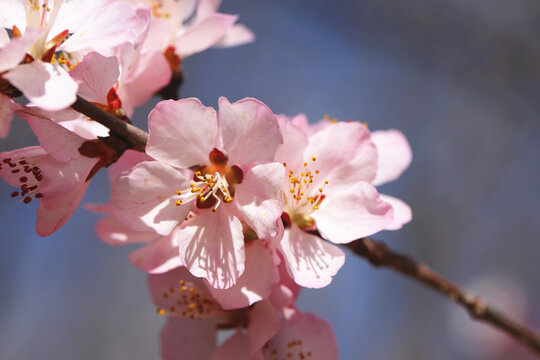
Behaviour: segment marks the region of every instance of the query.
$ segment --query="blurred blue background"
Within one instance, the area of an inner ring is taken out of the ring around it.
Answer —
[[[216,106],[219,95],[234,101],[250,95],[264,101],[274,112],[292,115],[303,112],[314,122],[326,114],[343,120],[354,119],[368,122],[371,130],[398,128],[409,138],[414,154],[413,163],[399,180],[382,187],[381,191],[404,199],[413,209],[414,221],[397,232],[385,232],[377,235],[397,249],[411,254],[464,287],[487,275],[500,280],[502,291],[511,297],[502,308],[517,306],[520,288],[529,304],[524,321],[540,330],[540,274],[538,265],[540,252],[540,2],[533,0],[411,0],[404,2],[385,0],[280,0],[268,1],[228,0],[220,10],[235,14],[257,35],[256,43],[234,49],[213,49],[184,60],[186,78],[180,94],[198,97],[207,105]],[[0,301],[0,359],[158,359],[157,333],[164,319],[157,317],[146,288],[145,274],[128,264],[127,255],[133,248],[111,248],[97,240],[93,226],[98,217],[81,208],[65,227],[49,238],[38,238],[34,231],[35,206],[19,204],[8,196],[13,189],[1,182]],[[514,345],[495,353],[486,353],[489,344],[461,339],[473,323],[446,299],[395,273],[374,268],[348,253],[348,261],[330,286],[322,290],[302,292],[298,307],[327,319],[334,327],[342,359],[472,359],[531,359],[527,352]],[[11,137],[0,141],[1,151],[36,143],[24,122],[15,120]],[[93,180],[85,202],[107,202],[108,185],[104,172]],[[137,112],[134,122],[142,126],[153,103]]]

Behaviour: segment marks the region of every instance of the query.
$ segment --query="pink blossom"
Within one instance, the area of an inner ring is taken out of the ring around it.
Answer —
[[[282,201],[280,188],[283,177],[283,166],[278,163],[271,163],[277,148],[282,141],[276,118],[265,105],[254,99],[245,99],[232,104],[222,97],[219,101],[219,114],[213,109],[202,105],[197,99],[173,100],[160,102],[149,116],[150,137],[146,149],[147,154],[158,160],[139,164],[113,184],[111,196],[112,212],[117,219],[134,230],[147,231],[152,229],[161,235],[168,235],[185,219],[191,210],[197,215],[189,223],[173,232],[183,264],[197,277],[206,277],[213,287],[224,289],[233,286],[244,271],[245,265],[243,221],[262,239],[268,239],[276,235],[279,229],[277,221],[282,211]],[[196,169],[194,179],[190,182],[182,169]]]
[[[17,62],[13,61],[2,76],[18,89],[35,105],[47,110],[59,110],[67,107],[74,102],[78,84],[68,75],[66,69],[75,65],[79,61],[79,57],[92,50],[98,51],[104,54],[110,53],[116,46],[135,37],[140,27],[140,19],[132,8],[118,1],[101,0],[95,1],[74,0],[69,2],[60,0],[50,1],[31,0],[33,1],[14,0],[7,4],[3,3],[0,12],[0,23],[2,27],[13,28],[15,36],[26,40],[29,33],[33,43],[24,47],[25,51]],[[12,60],[21,52],[13,52]],[[24,64],[19,63],[24,57]],[[57,57],[56,52],[61,52]]]
[[[283,185],[283,191],[285,199],[283,218],[287,225],[283,238],[279,245],[279,249],[286,262],[288,271],[298,284],[308,287],[322,287],[327,285],[343,264],[345,255],[341,250],[330,242],[338,244],[346,243],[361,237],[370,235],[387,227],[393,219],[393,212],[391,206],[382,200],[375,188],[371,185],[377,173],[377,150],[366,127],[358,123],[335,123],[308,134],[306,127],[302,129],[282,117],[280,123],[285,142],[276,155],[276,160],[283,162],[288,173]],[[327,241],[323,240],[309,232],[317,230]],[[297,119],[300,126],[308,125],[301,119]]]
[[[94,158],[88,158],[81,155],[79,150],[85,139],[66,129],[52,120],[23,109],[17,112],[19,116],[27,121],[40,142],[41,146],[28,147],[8,152],[1,153],[0,177],[10,184],[20,189],[12,193],[12,197],[19,197],[22,202],[29,203],[34,199],[40,200],[37,212],[36,231],[41,236],[48,236],[63,226],[76,210],[88,186],[88,176],[100,159]]]
[[[155,48],[164,53],[169,48],[179,58],[184,58],[213,46],[235,46],[253,41],[254,37],[251,31],[242,25],[235,25],[238,16],[219,13],[217,11],[221,1],[211,0],[202,0],[198,2],[194,0],[179,1],[169,0],[160,1],[146,0],[124,0],[136,7],[145,7],[151,9],[152,21],[147,41]]]

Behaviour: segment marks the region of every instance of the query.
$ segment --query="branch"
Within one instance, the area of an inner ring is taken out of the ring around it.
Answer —
[[[79,96],[77,96],[77,99],[71,107],[75,110],[98,122],[111,130],[112,133],[125,140],[132,145],[133,149],[139,151],[145,152],[144,151],[149,134],[143,130],[137,127],[125,122],[110,114]]]
[[[540,356],[540,336],[526,327],[486,304],[485,300],[465,291],[433,271],[427,266],[406,255],[395,252],[387,247],[384,243],[367,238],[362,238],[345,245],[356,254],[368,260],[373,266],[390,268],[420,282],[450,299],[465,308],[472,318],[486,323],[510,336],[536,354]]]

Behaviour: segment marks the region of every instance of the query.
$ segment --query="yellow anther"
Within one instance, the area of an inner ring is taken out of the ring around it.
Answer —
[[[283,165],[285,168],[287,165],[287,163],[284,162]]]
[[[176,195],[181,195],[182,193],[181,189],[180,191],[179,189],[176,193],[178,194]]]
[[[215,212],[218,210],[216,208],[212,208],[212,212],[216,213]]]
[[[190,303],[188,307],[191,311],[192,310],[195,308],[195,304],[194,303]]]
[[[180,285],[184,285],[185,283],[185,281],[184,280],[180,280],[179,283]]]
[[[176,206],[180,206],[182,204],[182,200],[177,200],[176,202]]]
[[[312,157],[312,161],[316,161],[316,157]]]
[[[322,193],[324,191],[322,190],[324,189],[320,188],[317,190]]]
[[[194,188],[195,186],[195,185],[193,182],[191,185],[190,183],[190,188]]]
[[[165,311],[163,309],[159,308],[157,309],[157,313],[159,316],[163,316],[165,313]]]
[[[328,184],[328,181],[326,180],[325,179],[324,184]]]
[[[308,165],[307,162],[304,162],[303,167],[304,165],[304,167]]]
[[[315,170],[315,174],[319,174],[319,170]]]
[[[185,290],[186,292],[187,288],[186,286],[182,286],[180,289],[180,291],[184,292]]]
[[[202,196],[198,199],[202,202],[205,202],[206,200],[206,198]]]
[[[314,206],[313,209],[316,210],[320,208],[318,206]]]

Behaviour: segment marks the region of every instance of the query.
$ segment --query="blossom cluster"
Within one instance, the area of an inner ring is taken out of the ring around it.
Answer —
[[[337,346],[329,324],[311,314],[300,312],[294,303],[302,287],[320,288],[328,285],[345,262],[345,254],[338,245],[385,230],[395,230],[411,220],[411,210],[402,200],[378,193],[376,186],[397,179],[413,158],[405,136],[396,130],[370,132],[367,125],[356,121],[340,122],[326,117],[312,125],[303,114],[292,118],[274,114],[265,104],[251,97],[235,102],[220,97],[217,111],[194,98],[160,101],[148,116],[149,135],[145,152],[137,151],[106,127],[69,107],[80,97],[127,123],[134,110],[181,76],[181,59],[213,46],[234,46],[252,41],[255,36],[232,15],[217,12],[219,1],[213,0],[109,0],[87,1],[9,0],[0,5],[0,135],[7,136],[13,113],[28,123],[41,145],[0,153],[0,177],[17,188],[10,196],[24,203],[38,202],[36,232],[47,237],[64,225],[79,206],[95,173],[108,166],[111,192],[108,204],[88,206],[105,217],[96,224],[97,236],[110,245],[143,244],[128,257],[131,263],[148,273],[148,284],[159,314],[168,317],[161,334],[161,350],[163,359],[336,359]],[[233,329],[235,333],[224,342],[216,341],[219,329]],[[25,106],[12,100],[22,93],[30,103]]]

